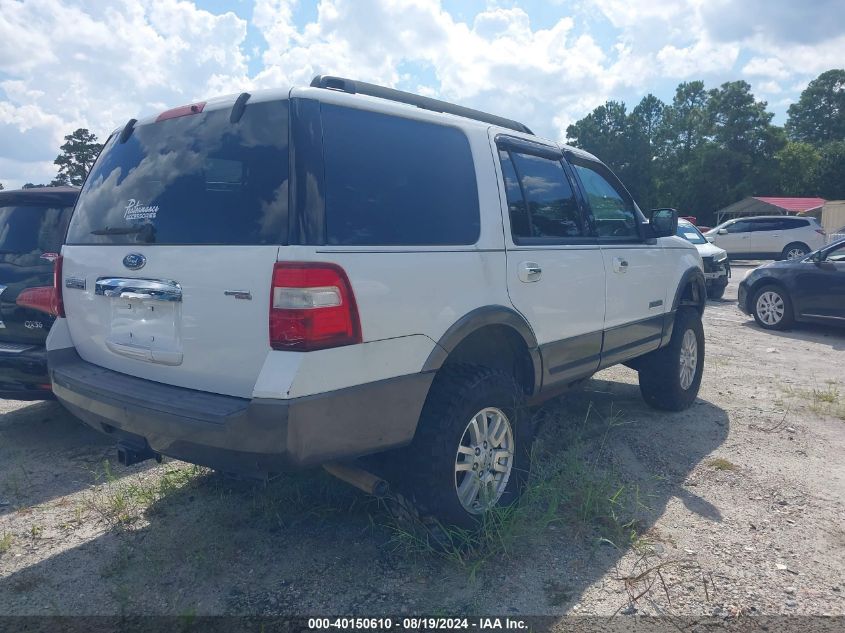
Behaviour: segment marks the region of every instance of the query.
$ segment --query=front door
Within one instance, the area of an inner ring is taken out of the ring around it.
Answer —
[[[806,261],[796,264],[800,267],[793,297],[796,311],[799,315],[809,318],[819,319],[833,323],[845,323],[845,243],[825,252],[823,261],[817,262]]]
[[[543,388],[562,385],[595,372],[599,364],[605,308],[605,274],[601,251],[590,231],[571,180],[562,162],[562,154],[558,148],[515,137],[501,135],[491,140],[499,158],[497,165],[505,194],[502,209],[505,227],[507,258],[507,285],[511,302],[527,319],[534,329],[543,357]]]
[[[609,366],[658,348],[663,334],[663,323],[671,268],[665,262],[666,255],[656,240],[646,241],[641,234],[643,221],[632,199],[620,182],[604,164],[574,154],[569,158],[581,183],[592,214],[606,272],[606,307],[601,367]]]

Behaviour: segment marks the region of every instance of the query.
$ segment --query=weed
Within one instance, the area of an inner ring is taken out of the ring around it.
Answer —
[[[607,465],[607,447],[611,432],[624,423],[620,412],[613,410],[604,418],[590,405],[582,422],[574,428],[568,428],[555,419],[555,435],[548,444],[538,439],[532,451],[532,469],[519,501],[512,506],[497,507],[483,515],[476,530],[466,530],[427,521],[396,522],[390,526],[393,531],[393,543],[396,548],[417,555],[436,554],[467,568],[471,579],[485,563],[497,557],[510,554],[521,544],[545,533],[549,529],[564,525],[580,536],[592,536],[597,543],[607,543],[619,548],[629,545],[637,539],[641,530],[640,511],[648,509],[642,498],[638,487],[624,484],[616,471]],[[599,419],[601,437],[597,443],[594,417]]]
[[[4,532],[2,537],[0,537],[0,554],[6,553],[10,550],[13,540],[12,534]]]
[[[728,460],[723,458],[715,458],[708,461],[708,465],[714,469],[718,471],[735,471],[739,469],[739,467]]]

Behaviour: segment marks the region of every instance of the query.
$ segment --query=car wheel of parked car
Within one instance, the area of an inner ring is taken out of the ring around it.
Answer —
[[[707,294],[708,298],[713,300],[717,300],[721,299],[724,295],[727,286],[721,286],[719,287],[712,287],[707,289]]]
[[[807,255],[810,251],[809,247],[802,243],[791,243],[785,247],[782,253],[782,259],[787,260],[801,259]]]
[[[751,306],[754,318],[759,325],[766,329],[784,330],[790,327],[794,321],[791,301],[787,293],[779,286],[767,285],[758,290],[754,295]]]
[[[644,357],[639,365],[639,383],[643,398],[652,407],[663,410],[678,411],[688,408],[697,397],[702,377],[705,347],[703,328],[699,312],[695,308],[683,307],[676,314],[672,335],[669,345]]]
[[[406,465],[413,496],[420,509],[446,523],[468,528],[476,526],[484,513],[497,506],[507,506],[516,500],[528,473],[530,444],[532,432],[522,390],[512,377],[503,372],[471,365],[457,364],[445,366],[438,372],[423,409],[414,441],[405,451]]]

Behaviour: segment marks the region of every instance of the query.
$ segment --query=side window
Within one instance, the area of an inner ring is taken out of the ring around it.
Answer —
[[[597,233],[600,238],[623,239],[639,238],[638,221],[633,200],[615,184],[616,179],[603,165],[584,160],[574,159],[572,163],[582,183],[593,214]]]
[[[837,248],[831,250],[827,252],[826,257],[827,261],[832,261],[839,264],[845,264],[845,243]]]
[[[584,236],[583,220],[573,190],[560,161],[524,153],[500,149],[499,153],[504,177],[512,234],[515,244],[527,238],[571,238]]]
[[[468,245],[477,242],[480,231],[480,213],[474,164],[468,140],[462,132],[455,128],[361,110],[321,104],[325,171],[326,241],[333,245]]]
[[[742,233],[749,232],[753,230],[752,223],[746,220],[741,220],[729,225],[725,227],[728,233]]]

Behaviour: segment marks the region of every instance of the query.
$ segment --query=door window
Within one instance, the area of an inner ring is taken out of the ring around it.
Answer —
[[[723,228],[725,228],[729,234],[738,233],[743,233],[750,232],[754,230],[752,222],[748,220],[741,220],[727,226]]]
[[[537,242],[546,243],[559,243],[569,238],[581,238],[585,236],[584,221],[572,187],[560,160],[500,148],[499,153],[504,179],[513,240],[516,244]]]
[[[639,239],[638,216],[634,202],[611,172],[602,164],[573,157],[572,163],[584,189],[592,212],[598,237],[614,240],[624,240]]]

